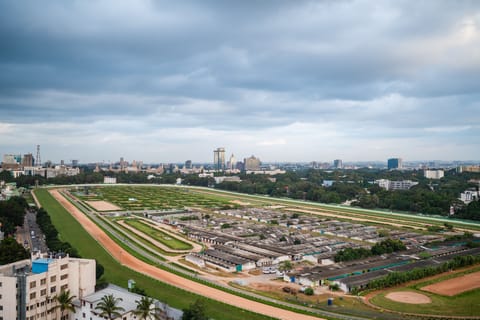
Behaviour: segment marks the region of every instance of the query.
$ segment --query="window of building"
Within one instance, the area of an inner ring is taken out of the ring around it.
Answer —
[[[0,305],[0,310],[3,310],[3,305]]]
[[[46,291],[46,289],[42,289],[40,293],[41,296],[45,296],[46,294],[47,289]]]
[[[68,268],[68,263],[66,264],[61,265],[60,269],[63,270],[67,268]]]
[[[66,291],[68,289],[68,285],[65,285],[61,286],[61,291]]]
[[[36,281],[32,281],[31,283],[30,281],[30,289],[37,287],[36,286]]]
[[[51,282],[55,282],[56,280],[56,276],[54,275],[55,276],[51,276],[50,281]]]
[[[46,278],[40,280],[40,285],[45,285],[46,283]]]
[[[56,287],[54,286],[50,288],[50,293],[52,293],[56,292]]]
[[[30,299],[35,299],[36,297],[36,292],[34,292],[30,294]]]
[[[68,278],[68,274],[64,274],[63,276],[62,274],[60,279],[63,280],[67,279]]]

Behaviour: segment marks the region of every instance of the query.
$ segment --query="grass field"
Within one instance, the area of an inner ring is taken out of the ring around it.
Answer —
[[[425,286],[433,283],[437,283],[445,280],[461,276],[467,272],[472,272],[480,270],[480,266],[464,272],[460,272],[454,274],[450,273],[432,280],[417,282],[414,284],[399,288],[390,289],[383,292],[370,299],[370,302],[385,309],[401,312],[450,316],[476,316],[480,315],[480,289],[477,289],[450,297],[435,294],[419,289]],[[407,304],[393,301],[385,297],[389,292],[408,291],[424,294],[433,301],[429,304]]]
[[[165,233],[158,229],[148,225],[137,219],[125,219],[125,223],[131,226],[154,239],[155,240],[174,250],[190,250],[194,248],[189,244]]]
[[[39,201],[50,216],[53,223],[59,232],[59,236],[63,241],[67,241],[76,248],[82,257],[95,259],[104,266],[105,270],[104,276],[106,281],[126,288],[128,279],[135,279],[138,287],[145,289],[148,294],[176,308],[182,309],[186,307],[197,299],[205,299],[207,310],[209,316],[216,319],[235,320],[249,319],[256,320],[264,320],[272,318],[253,313],[205,298],[169,285],[145,276],[121,265],[107,253],[82,227],[48,192],[46,189],[37,189],[35,193]]]
[[[103,200],[114,204],[120,207],[124,210],[129,210],[133,211],[140,210],[160,210],[183,209],[186,207],[198,207],[211,208],[229,206],[236,206],[227,200],[222,198],[199,193],[193,190],[184,188],[141,186],[117,186],[113,187],[89,187],[89,194],[79,193],[74,194],[81,200],[88,201]]]

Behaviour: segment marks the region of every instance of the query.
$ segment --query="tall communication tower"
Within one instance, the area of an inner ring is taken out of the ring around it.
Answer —
[[[40,145],[37,145],[36,152],[35,165],[37,166],[41,166],[40,148]]]

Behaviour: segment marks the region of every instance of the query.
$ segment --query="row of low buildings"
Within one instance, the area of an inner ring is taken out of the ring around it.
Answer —
[[[387,257],[381,256],[355,262],[351,264],[338,264],[333,267],[318,266],[304,269],[284,274],[283,280],[290,283],[295,283],[304,286],[308,286],[315,287],[327,284],[337,284],[341,290],[348,293],[355,289],[365,289],[369,282],[379,278],[383,277],[392,272],[403,272],[412,270],[416,268],[434,267],[442,264],[452,259],[457,256],[468,255],[480,255],[480,248],[468,249],[464,247],[451,247],[449,248],[441,248],[434,250],[428,252],[432,255],[429,259],[419,259],[415,252],[406,252],[399,254],[393,254]]]
[[[399,239],[407,245],[417,247],[428,242],[444,239],[440,236],[424,235],[418,233],[395,230],[390,230],[387,235],[380,235],[377,227],[308,216],[301,216],[297,218],[283,218],[285,214],[265,209],[255,208],[217,211],[217,215],[206,221],[201,219],[178,223],[179,227],[192,239],[205,243],[210,248],[199,254],[194,252],[186,259],[202,267],[209,266],[231,272],[248,270],[259,267],[275,265],[285,260],[297,261],[306,260],[316,264],[332,264],[334,256],[340,249],[359,247],[361,242],[375,243],[384,240],[386,236],[393,239]],[[275,220],[275,224],[270,223]]]
[[[71,296],[75,296],[74,303],[75,311],[69,314],[68,319],[79,320],[83,319],[98,320],[104,319],[96,308],[103,296],[112,294],[115,298],[121,298],[120,307],[124,308],[120,317],[115,319],[129,320],[138,319],[133,313],[141,296],[112,285],[95,293],[96,275],[96,260],[72,258],[65,256],[52,256],[37,254],[31,258],[0,266],[0,320],[53,320],[60,319],[60,310],[55,309],[57,302],[54,297],[64,291],[69,290]],[[155,306],[163,311],[159,313],[160,319],[181,319],[181,311],[169,307],[155,300]]]

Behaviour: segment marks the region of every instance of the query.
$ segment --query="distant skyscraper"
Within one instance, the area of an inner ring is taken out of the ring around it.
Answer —
[[[244,162],[244,169],[247,171],[253,171],[260,170],[260,163],[261,165],[260,159],[259,159],[252,155],[251,157],[245,159]]]
[[[36,151],[35,166],[40,167],[42,166],[41,161],[40,149],[40,145],[37,145]]]
[[[214,151],[214,169],[218,171],[224,170],[225,168],[225,149],[222,147],[220,147],[215,150]]]
[[[333,163],[334,168],[338,169],[342,169],[343,167],[343,161],[340,159],[335,159]]]
[[[23,158],[22,159],[22,166],[27,167],[32,167],[33,165],[33,156],[30,152],[29,154],[25,154]]]
[[[192,169],[192,162],[191,160],[187,160],[185,163],[185,168],[188,169]]]
[[[78,167],[78,165],[79,161],[77,160],[72,160],[72,167]]]
[[[403,168],[402,159],[400,158],[390,158],[387,163],[389,171],[390,170],[397,169],[401,169]]]
[[[228,169],[230,170],[234,170],[236,167],[236,160],[233,154],[232,154],[228,163]]]

